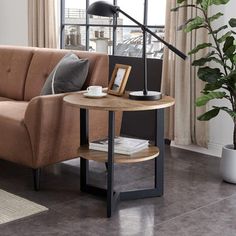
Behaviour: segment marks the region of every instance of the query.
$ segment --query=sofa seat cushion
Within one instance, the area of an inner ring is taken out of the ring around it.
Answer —
[[[3,101],[14,101],[14,100],[4,97],[0,97],[0,102]]]
[[[10,101],[0,101],[0,128],[1,132],[0,139],[0,147],[1,159],[4,159],[20,164],[31,166],[32,160],[33,160],[30,141],[28,133],[26,127],[24,123],[24,117],[28,102]]]

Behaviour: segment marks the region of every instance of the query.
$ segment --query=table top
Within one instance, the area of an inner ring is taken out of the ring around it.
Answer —
[[[163,96],[162,99],[153,101],[144,101],[132,100],[128,98],[128,93],[125,94],[121,97],[116,96],[107,94],[107,96],[102,98],[88,98],[83,95],[83,91],[81,94],[81,92],[79,93],[75,93],[68,95],[63,98],[64,101],[70,105],[86,109],[91,109],[109,111],[140,111],[149,110],[160,109],[172,106],[175,102],[173,97],[167,96]]]

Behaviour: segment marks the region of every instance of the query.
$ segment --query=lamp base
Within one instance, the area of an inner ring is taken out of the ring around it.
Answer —
[[[162,98],[162,94],[161,92],[153,91],[148,91],[146,95],[144,95],[143,91],[133,91],[135,92],[130,92],[129,94],[129,98],[133,100],[141,100],[145,101],[158,100]]]

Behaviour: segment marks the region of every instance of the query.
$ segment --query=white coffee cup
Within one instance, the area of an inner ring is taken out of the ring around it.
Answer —
[[[89,86],[87,89],[88,96],[89,95],[94,96],[98,96],[102,94],[102,86]]]

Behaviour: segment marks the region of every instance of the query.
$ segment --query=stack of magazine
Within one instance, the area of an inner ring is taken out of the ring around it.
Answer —
[[[132,138],[122,137],[116,137],[114,140],[114,152],[120,154],[128,155],[132,155],[134,153],[142,150],[148,147],[149,146],[149,142],[148,140]],[[99,140],[92,142],[89,143],[89,149],[101,151],[108,151],[108,140],[106,139],[102,140]]]

